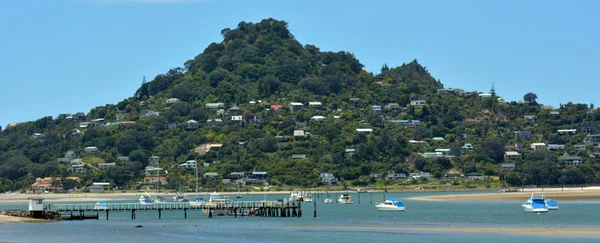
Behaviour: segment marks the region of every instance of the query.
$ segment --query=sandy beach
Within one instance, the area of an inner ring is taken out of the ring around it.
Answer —
[[[8,216],[4,215],[0,215],[0,224],[9,223],[29,222],[50,222],[50,221],[42,219],[25,218],[21,217]]]
[[[475,194],[464,194],[442,195],[438,195],[418,197],[411,198],[409,199],[416,200],[445,201],[463,201],[486,200],[514,200],[521,201],[525,200],[530,196],[532,192],[543,193],[545,198],[550,198],[558,200],[569,200],[592,199],[600,199],[600,187],[585,187],[583,188],[579,187],[577,188],[526,188],[522,191],[516,192],[481,193]]]

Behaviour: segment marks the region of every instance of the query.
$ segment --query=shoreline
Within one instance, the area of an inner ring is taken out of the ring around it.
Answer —
[[[12,216],[2,215],[0,215],[0,226],[1,224],[12,223],[20,223],[27,222],[32,223],[51,222],[56,222],[56,221],[41,219],[28,218]]]
[[[533,192],[543,194],[544,198],[548,199],[565,200],[597,199],[600,199],[600,187],[586,187],[584,188],[578,187],[576,188],[527,188],[521,191],[515,192],[499,192],[467,194],[436,195],[416,197],[408,198],[412,200],[437,201],[496,201],[501,200],[505,201],[509,200],[522,201],[527,199]]]

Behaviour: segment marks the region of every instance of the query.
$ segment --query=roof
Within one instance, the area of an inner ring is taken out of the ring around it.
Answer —
[[[189,120],[185,123],[198,123],[198,122],[192,119],[193,120]]]
[[[510,155],[517,156],[521,154],[515,151],[506,151],[505,153],[506,155]]]
[[[322,105],[322,103],[320,102],[309,102],[309,106],[316,105]]]
[[[357,128],[356,131],[359,132],[373,132],[373,129],[369,128]]]
[[[290,105],[295,106],[303,106],[303,104],[298,102],[291,102]]]
[[[444,141],[444,138],[442,137],[433,137],[432,140],[437,141]]]
[[[266,172],[252,172],[253,175],[265,175],[268,173]]]
[[[304,136],[304,130],[294,130],[294,136]]]
[[[579,156],[563,156],[558,159],[565,160],[581,160],[583,159]]]
[[[546,144],[544,143],[532,143],[531,146],[546,146]]]

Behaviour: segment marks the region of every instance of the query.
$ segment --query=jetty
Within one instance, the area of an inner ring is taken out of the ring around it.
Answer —
[[[109,212],[114,211],[130,211],[132,220],[136,220],[136,211],[156,211],[158,214],[158,219],[162,219],[162,210],[181,211],[186,220],[188,210],[200,210],[211,219],[214,216],[225,216],[242,217],[246,216],[265,217],[302,217],[302,207],[300,202],[288,202],[279,200],[277,201],[236,201],[214,204],[208,203],[198,204],[187,202],[175,202],[153,203],[146,204],[138,203],[108,203],[100,208],[95,204],[52,204],[50,210],[60,213],[64,219],[84,220],[85,219],[99,219],[100,213],[105,213],[107,221],[109,218]],[[316,206],[314,214],[316,218]]]

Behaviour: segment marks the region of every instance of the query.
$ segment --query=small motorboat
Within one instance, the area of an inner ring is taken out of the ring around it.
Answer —
[[[556,200],[550,199],[546,199],[545,202],[546,206],[548,209],[549,210],[559,210],[559,206]]]
[[[332,199],[331,198],[328,198],[324,199],[323,203],[327,204],[331,204],[332,203]]]
[[[379,211],[405,211],[405,207],[403,203],[394,198],[390,198],[385,201],[376,205],[376,209]]]
[[[95,205],[93,209],[96,210],[104,210],[108,209],[108,204],[104,201],[98,201]]]
[[[523,206],[525,212],[538,213],[544,213],[548,212],[548,208],[545,201],[543,197],[543,195],[540,197],[535,195],[535,193],[532,193],[530,197],[528,199],[525,204],[521,205]]]
[[[353,201],[351,197],[348,193],[344,193],[339,197],[338,202],[338,203],[343,204],[353,204]]]
[[[182,194],[178,193],[173,197],[175,203],[176,202],[189,202],[189,201],[188,197]]]
[[[146,193],[145,195],[141,195],[139,199],[139,203],[142,204],[150,204],[154,203],[154,201],[149,194]]]

